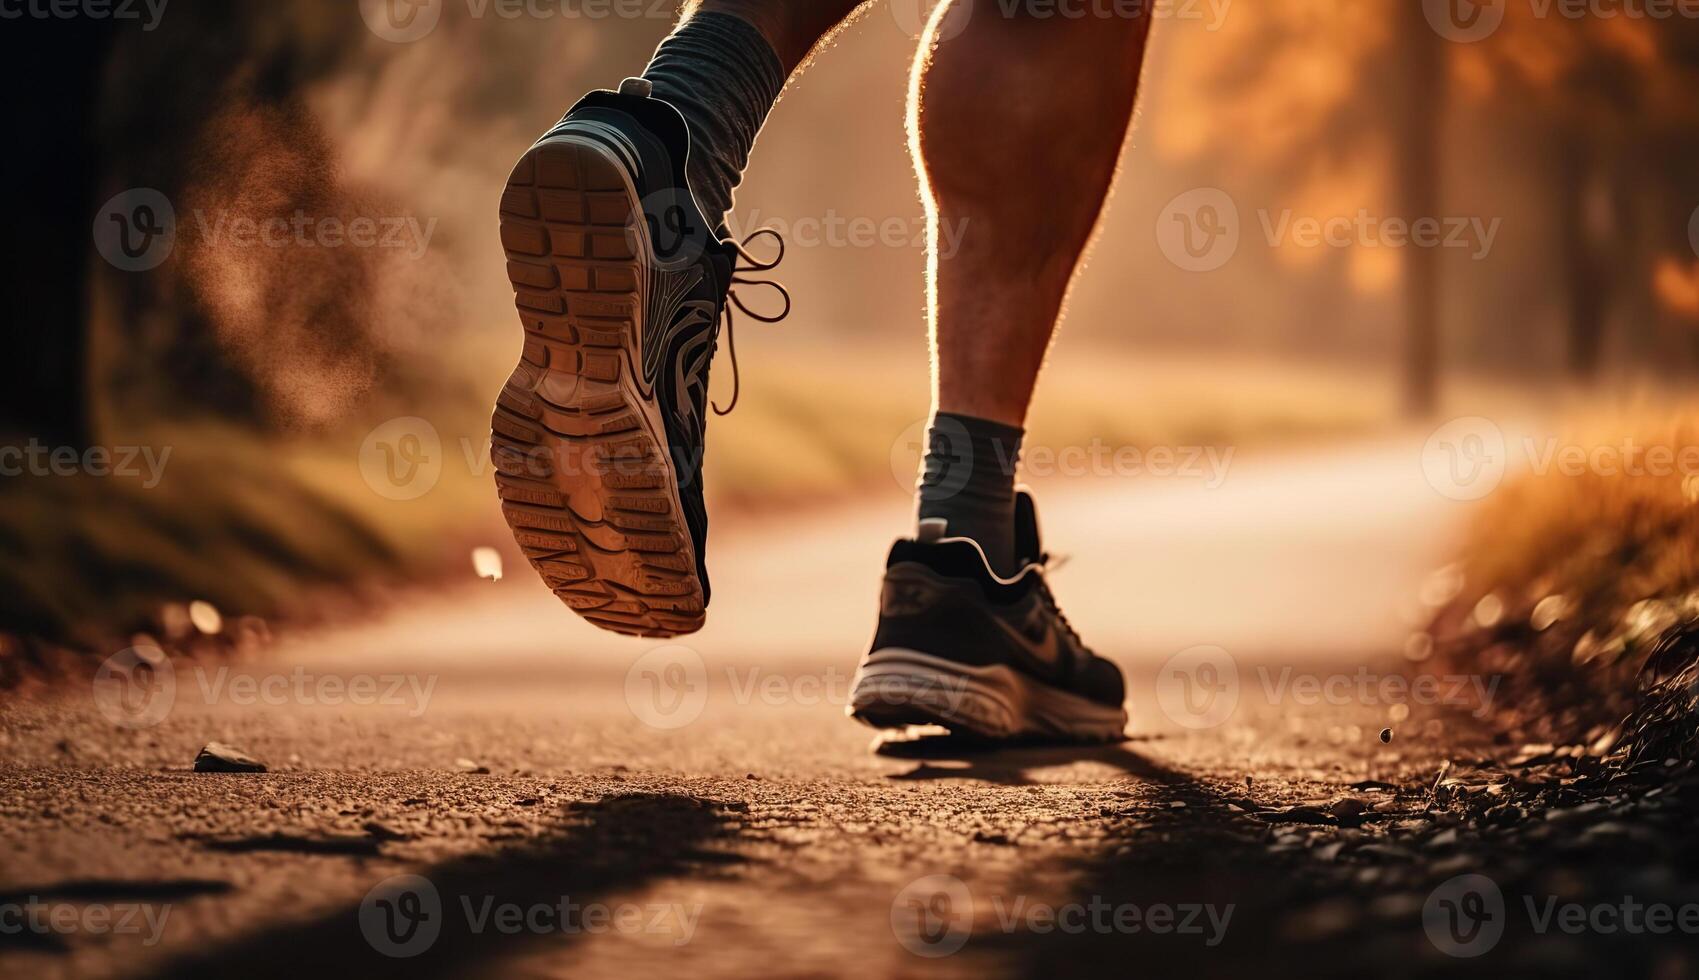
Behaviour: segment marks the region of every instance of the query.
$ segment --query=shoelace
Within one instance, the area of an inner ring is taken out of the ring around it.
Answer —
[[[1084,642],[1068,621],[1048,585],[1048,580],[1041,575],[1039,579],[1039,592],[1042,599],[1059,624],[1076,643],[1084,648]],[[1040,554],[1038,563],[1046,572],[1058,569],[1067,563],[1067,555],[1053,558],[1049,553]]]
[[[738,403],[741,386],[735,344],[733,306],[758,322],[776,323],[785,319],[791,310],[791,297],[786,287],[771,279],[751,278],[746,274],[767,272],[777,267],[783,260],[785,253],[785,240],[775,228],[767,227],[752,232],[740,241],[731,243],[738,257],[748,264],[740,266],[734,262],[733,274],[727,296],[728,302],[723,311],[725,330],[734,383],[734,391],[730,404],[723,409],[710,401],[714,414],[721,416],[730,414]],[[737,288],[741,286],[764,286],[774,288],[783,299],[783,309],[775,315],[764,315],[753,310],[739,297]],[[777,244],[778,252],[769,262],[761,262],[751,254],[747,246],[761,235],[771,235]]]

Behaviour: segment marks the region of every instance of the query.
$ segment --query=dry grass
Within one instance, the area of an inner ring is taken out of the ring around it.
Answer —
[[[1517,688],[1503,722],[1541,740],[1609,740],[1625,715],[1643,709],[1648,680],[1641,671],[1654,650],[1667,648],[1672,631],[1685,630],[1699,612],[1699,477],[1691,476],[1699,448],[1699,406],[1676,406],[1666,402],[1595,414],[1587,422],[1567,427],[1559,445],[1608,448],[1623,464],[1521,474],[1485,501],[1476,517],[1461,562],[1463,588],[1438,614],[1431,628],[1441,654],[1468,670],[1502,674]],[[1676,465],[1658,465],[1650,447],[1667,447]],[[1678,465],[1686,448],[1688,465]]]

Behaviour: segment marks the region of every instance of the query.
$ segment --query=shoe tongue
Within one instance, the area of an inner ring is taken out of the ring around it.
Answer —
[[[919,520],[916,535],[916,540],[921,543],[930,544],[936,543],[948,535],[948,520],[943,518],[927,518]]]
[[[1030,494],[1023,489],[1017,492],[1015,504],[1015,558],[1022,565],[1040,562],[1042,555],[1042,548],[1035,504]]]

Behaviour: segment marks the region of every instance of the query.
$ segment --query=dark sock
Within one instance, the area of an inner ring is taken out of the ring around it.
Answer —
[[[747,21],[729,14],[699,13],[684,23],[662,43],[642,76],[653,84],[653,96],[671,104],[685,117],[691,140],[687,179],[706,218],[718,228],[731,207],[734,189],[739,183],[758,133],[786,81],[782,62],[761,33]]]
[[[980,544],[996,573],[1007,577],[1017,570],[1014,539],[1015,471],[1024,430],[975,417],[939,411],[931,423],[919,494],[919,519],[945,518],[949,536],[970,537]]]

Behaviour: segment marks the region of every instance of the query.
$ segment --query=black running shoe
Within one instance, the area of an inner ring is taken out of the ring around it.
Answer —
[[[504,513],[523,552],[558,597],[588,620],[608,630],[643,636],[672,636],[700,629],[711,593],[704,558],[707,525],[701,479],[708,400],[708,371],[734,284],[751,282],[738,274],[772,268],[779,260],[759,264],[709,226],[686,184],[687,128],[675,108],[651,96],[647,81],[629,78],[617,92],[598,91],[586,96],[518,161],[501,198],[501,238],[524,332],[523,354],[496,402],[492,420],[492,454]]]
[[[1024,491],[1017,498],[1017,552],[1027,564],[1014,580],[1001,580],[991,571],[978,544],[968,538],[949,538],[943,520],[922,520],[917,540],[897,540],[888,558],[878,627],[871,650],[856,673],[849,710],[852,716],[879,729],[931,723],[962,733],[993,739],[1036,738],[1075,741],[1106,741],[1122,739],[1127,721],[1123,676],[1117,666],[1091,653],[1060,613],[1043,575],[1047,559],[1041,550],[1035,508]]]

